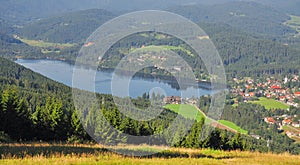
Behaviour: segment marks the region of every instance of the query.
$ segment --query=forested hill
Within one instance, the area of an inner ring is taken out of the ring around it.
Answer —
[[[21,28],[21,33],[22,37],[52,42],[63,43],[83,43],[91,33],[95,31],[100,25],[114,17],[114,15],[108,11],[96,9],[83,10],[85,11],[74,12],[53,17],[39,21],[38,22],[26,25],[22,30]]]
[[[281,37],[285,35],[294,35],[296,31],[282,24],[290,18],[285,12],[279,11],[267,6],[253,2],[232,2],[228,3],[215,5],[188,5],[168,8],[167,10],[184,16],[196,22],[215,23],[224,23],[248,33],[255,33],[266,36],[277,37]],[[117,16],[105,10],[97,9],[92,9],[88,10],[78,11],[66,14],[62,14],[31,23],[24,26],[24,28],[18,29],[21,36],[30,39],[40,39],[44,41],[56,42],[61,43],[84,42],[87,37],[98,27],[103,23],[116,16]]]
[[[296,15],[300,15],[300,1],[298,0],[253,0],[259,3],[267,5],[272,7],[278,10],[280,10],[286,13]]]
[[[225,23],[237,28],[246,32],[256,33],[266,35],[284,35],[288,33],[294,33],[295,31],[286,26],[283,25],[284,22],[290,18],[286,13],[258,3],[254,2],[232,2],[230,3],[221,4],[215,5],[190,5],[174,7],[169,9],[169,11],[177,13],[186,17],[196,22],[211,22],[216,23],[220,22]]]
[[[0,48],[1,46],[0,52],[0,56],[3,57],[9,58],[11,59],[22,56],[23,57],[38,57],[42,54],[40,49],[35,47],[30,46],[24,43],[10,35],[0,31]]]
[[[0,133],[0,141],[19,140],[32,140],[36,139],[47,140],[59,139],[63,140],[73,135],[74,130],[71,124],[72,118],[75,114],[71,98],[71,89],[63,84],[60,84],[43,76],[25,68],[11,61],[1,57],[0,60]]]
[[[295,74],[299,73],[299,64],[300,62],[298,57],[300,50],[297,42],[293,43],[288,40],[288,36],[294,35],[295,31],[282,23],[290,18],[284,11],[276,10],[270,7],[253,2],[229,2],[229,3],[213,5],[188,5],[177,7],[169,8],[169,10],[183,15],[197,22],[201,22],[200,25],[208,34],[218,49],[223,61],[228,74],[234,76],[254,76],[268,74]],[[20,37],[36,40],[40,40],[57,43],[78,43],[82,44],[94,30],[106,21],[117,16],[107,11],[98,9],[90,9],[56,16],[31,23],[20,29],[18,33]],[[34,47],[26,47],[30,55],[24,55],[24,57],[44,58],[49,57],[55,59],[65,59],[70,62],[74,62],[77,56],[80,46],[74,46],[60,51],[60,53],[52,53],[42,54]],[[9,46],[4,46],[2,51],[5,50],[5,55],[9,48],[12,56],[16,56],[23,50],[14,51],[16,45],[9,44]],[[147,39],[140,37],[144,43],[140,45],[151,45],[152,41],[146,43]],[[140,44],[130,42],[131,44],[126,44],[127,48]],[[116,56],[121,57],[125,55],[121,52]]]
[[[199,24],[208,34],[218,49],[223,61],[228,74],[234,76],[253,76],[267,74],[296,74],[300,71],[298,65],[300,62],[298,56],[300,51],[297,47],[297,43],[287,43],[273,39],[265,39],[264,34],[259,34],[251,32],[236,26],[225,23],[215,23],[204,21]],[[87,10],[85,11],[75,12],[42,20],[24,27],[20,32],[20,37],[38,40],[40,39],[51,42],[60,42],[58,43],[71,42],[82,43],[93,31],[105,21],[115,16],[111,13],[101,10]],[[273,33],[280,31],[283,32],[286,27],[280,24],[283,19],[287,18],[285,14],[278,14],[281,16],[272,18],[272,20],[267,20],[273,14],[278,12],[274,10],[268,10],[264,6],[259,8],[256,16],[248,10],[242,11],[253,19],[252,26],[259,29],[264,29]],[[80,46],[76,46],[61,51],[60,54],[44,54],[42,56],[37,53],[34,57],[39,58],[47,56],[56,59],[64,58],[72,63],[76,59]],[[150,45],[153,43],[151,39],[140,36],[138,37],[143,43],[136,43],[128,42],[125,49],[138,45]],[[243,22],[247,16],[241,16],[240,20],[238,16],[230,16],[229,10],[223,10],[218,14],[228,12],[226,17],[234,22],[234,20],[241,21],[239,26],[247,26]],[[276,26],[267,28],[260,25],[259,21],[264,22],[269,26],[275,22]],[[189,10],[193,16],[197,16],[196,12],[202,12],[195,7],[191,7],[196,10]],[[259,17],[265,9],[267,18]],[[255,3],[242,3],[248,5],[258,5]],[[117,56],[122,57],[123,55],[121,51]],[[257,16],[261,19],[254,20]],[[219,6],[215,4],[215,9]],[[278,35],[280,39],[283,35]],[[185,13],[189,11],[185,9]],[[270,25],[267,21],[271,21]],[[118,52],[117,49],[113,52]]]

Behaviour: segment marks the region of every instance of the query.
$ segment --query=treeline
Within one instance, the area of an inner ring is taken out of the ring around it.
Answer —
[[[14,87],[3,91],[1,95],[0,118],[0,130],[2,131],[0,140],[3,142],[18,141],[35,141],[39,140],[48,141],[83,142],[92,141],[92,137],[103,144],[116,144],[120,143],[139,144],[143,141],[130,141],[125,137],[120,134],[116,134],[108,127],[103,123],[103,118],[99,117],[99,113],[103,113],[106,119],[111,125],[122,133],[137,136],[149,136],[157,133],[160,138],[154,138],[144,142],[148,144],[169,144],[175,147],[204,148],[208,148],[224,150],[248,150],[252,148],[247,143],[248,137],[240,134],[234,134],[230,132],[218,130],[214,130],[209,137],[204,140],[200,141],[201,131],[203,128],[204,119],[200,122],[195,121],[191,128],[190,132],[184,133],[186,125],[184,124],[187,119],[182,118],[183,123],[179,124],[179,127],[173,128],[161,134],[177,116],[175,113],[165,110],[155,120],[148,122],[141,122],[126,117],[119,112],[116,107],[111,104],[113,97],[106,95],[98,95],[99,98],[106,98],[106,104],[103,105],[100,111],[96,109],[89,111],[84,123],[80,122],[78,117],[75,111],[69,109],[63,104],[61,100],[54,97],[41,98],[35,102],[36,108],[31,107],[31,103],[21,96],[19,92],[21,89]],[[84,130],[81,124],[87,129]],[[158,143],[157,139],[161,139]],[[87,135],[86,130],[89,134]]]

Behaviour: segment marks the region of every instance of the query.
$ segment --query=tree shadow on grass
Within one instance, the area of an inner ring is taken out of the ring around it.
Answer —
[[[95,155],[109,152],[108,149],[102,148],[91,147],[69,146],[54,146],[56,145],[50,146],[11,146],[8,145],[4,146],[0,146],[0,159],[7,158],[19,158],[32,157],[41,156],[45,157],[62,156],[73,155],[80,156],[91,155]]]
[[[98,156],[104,154],[115,154],[111,150],[104,148],[94,147],[74,146],[54,145],[46,146],[14,145],[0,145],[0,159],[13,159],[31,157],[36,157],[40,156],[48,158],[53,157],[60,157],[65,156],[72,155],[80,157],[93,156]],[[175,151],[171,151],[167,150],[163,151],[153,154],[153,151],[147,151],[143,150],[131,149],[121,148],[121,149],[114,150],[120,153],[126,153],[127,156],[123,156],[126,157],[137,157],[133,155],[146,155],[148,156],[138,156],[138,158],[144,158],[148,159],[155,158],[162,158],[166,159],[179,158],[199,158],[220,159],[246,158],[244,156],[239,156],[233,155],[235,156],[224,155],[214,156],[209,154],[197,153],[191,153]],[[133,156],[128,156],[128,155],[132,155]]]

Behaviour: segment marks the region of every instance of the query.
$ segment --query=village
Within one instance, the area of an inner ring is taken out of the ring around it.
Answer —
[[[251,78],[237,79],[239,78],[233,78],[230,91],[234,101],[234,105],[237,105],[242,102],[246,102],[261,103],[256,100],[261,100],[263,99],[268,100],[270,105],[277,103],[287,107],[291,107],[289,106],[300,108],[300,101],[299,76],[295,75],[292,75],[281,80],[272,77],[261,80],[255,80]],[[284,132],[289,138],[300,139],[300,116],[297,116],[297,114],[289,115],[285,114],[280,116],[265,116],[264,121],[271,125],[276,125],[279,131]],[[282,109],[288,112],[289,108],[279,108],[271,108],[274,109]]]
[[[259,80],[255,80],[251,78],[242,78],[244,79],[233,78],[229,86],[230,88],[230,94],[233,107],[241,103],[253,103],[260,104],[259,100],[263,100],[270,105],[270,110],[274,110],[278,109],[286,111],[288,113],[281,115],[265,116],[262,120],[271,126],[276,126],[279,132],[286,134],[290,138],[300,140],[300,116],[296,114],[288,114],[290,107],[300,108],[300,101],[299,76],[295,75],[291,75],[291,76],[283,78],[282,80],[276,79],[272,77]],[[184,99],[178,96],[168,96],[163,99],[164,104],[189,104],[196,105],[198,101],[197,99]],[[281,105],[281,106],[276,107],[275,103]],[[267,110],[268,106],[262,105],[265,106]]]
[[[295,84],[299,84],[300,83],[299,78],[299,76],[294,75],[290,78],[285,77],[284,80],[278,80],[274,78],[266,78],[266,80],[261,80],[256,81],[250,78],[246,78],[241,80],[237,78],[233,79],[234,84],[231,88],[230,91],[235,97],[241,96],[242,99],[236,100],[236,103],[243,102],[247,102],[253,100],[253,98],[258,97],[263,97],[276,100],[286,104],[290,106],[299,107],[300,99],[300,89],[292,86]]]

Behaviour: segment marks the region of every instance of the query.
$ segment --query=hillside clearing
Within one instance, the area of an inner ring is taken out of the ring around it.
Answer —
[[[47,42],[40,40],[32,40],[16,37],[14,37],[25,43],[31,46],[43,48],[53,47],[62,48],[60,49],[71,47],[76,45],[77,44],[64,43],[66,44],[59,43],[55,43]]]

